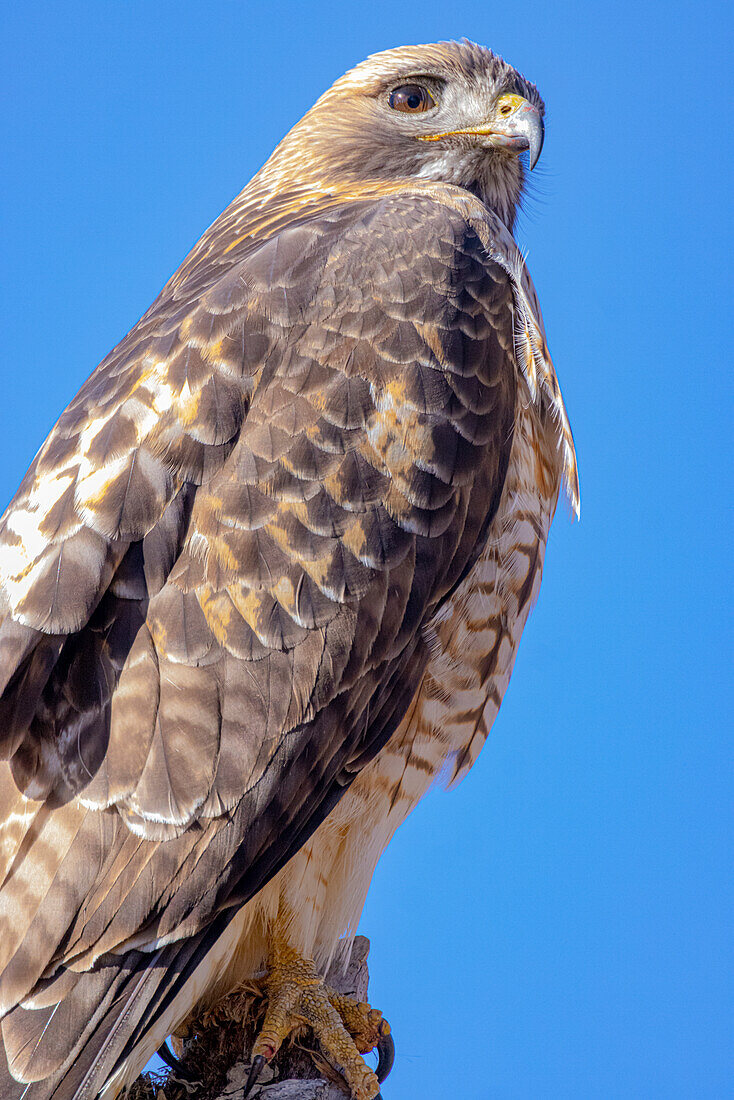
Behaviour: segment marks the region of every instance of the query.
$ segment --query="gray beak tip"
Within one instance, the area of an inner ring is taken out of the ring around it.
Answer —
[[[528,148],[529,154],[529,170],[532,171],[537,163],[542,150],[544,139],[544,128],[542,119],[538,117],[536,126],[531,131],[529,135],[529,144]]]

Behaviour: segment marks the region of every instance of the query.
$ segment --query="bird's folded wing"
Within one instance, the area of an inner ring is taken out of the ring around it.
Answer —
[[[0,646],[4,683],[0,735],[9,762],[2,765],[0,868],[0,1003],[3,1013],[25,1000],[2,1024],[11,1069],[30,1081],[69,1053],[53,1049],[53,1031],[65,1036],[63,1012],[34,1033],[29,1019],[57,1004],[91,966],[199,932],[218,911],[251,897],[300,846],[400,721],[425,665],[421,623],[468,568],[499,500],[511,442],[515,389],[511,282],[461,216],[438,202],[398,196],[336,206],[238,254],[194,267],[189,282],[173,279],[161,301],[87,382],[44,445],[2,522],[0,561],[4,586]],[[110,986],[90,977],[90,1000],[101,1014]]]

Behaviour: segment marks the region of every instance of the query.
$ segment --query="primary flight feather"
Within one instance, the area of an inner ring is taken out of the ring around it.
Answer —
[[[326,1052],[343,1066],[355,1100],[373,1100],[379,1083],[356,1052],[378,1044],[388,1031],[379,1013],[341,1002],[319,979],[345,932],[354,931],[377,860],[393,832],[443,768],[457,780],[476,760],[508,683],[520,636],[540,583],[545,543],[563,479],[575,508],[579,505],[573,443],[532,283],[511,234],[525,179],[543,144],[543,104],[535,87],[489,50],[466,42],[400,48],[373,56],[337,81],[284,139],[261,170],[201,239],[145,315],[88,379],[40,450],[0,524],[0,1007],[2,1100],[114,1097],[185,1018],[253,976],[265,975],[270,1007],[252,1053],[256,1073],[299,1020],[311,1023]]]

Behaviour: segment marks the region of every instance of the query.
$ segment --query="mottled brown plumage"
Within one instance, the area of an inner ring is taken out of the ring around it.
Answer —
[[[488,51],[467,43],[401,49],[369,59],[328,91],[202,239],[142,319],[88,379],[39,452],[0,525],[0,785],[0,1015],[8,1067],[1,1095],[32,1098],[112,1095],[202,997],[211,1000],[263,966],[269,921],[286,908],[297,947],[324,964],[357,918],[374,864],[395,828],[448,759],[458,777],[475,760],[506,686],[520,633],[539,583],[543,552],[563,473],[577,502],[574,446],[547,350],[535,293],[510,233],[524,173],[517,156],[462,133],[440,151],[419,139],[432,120],[393,118],[384,102],[390,88],[420,73],[464,126],[506,94],[543,111],[535,88]]]

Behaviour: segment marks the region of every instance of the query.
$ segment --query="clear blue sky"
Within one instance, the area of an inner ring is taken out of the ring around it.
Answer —
[[[532,201],[518,233],[541,296],[550,342],[577,439],[583,516],[578,526],[560,509],[549,546],[545,580],[502,711],[478,765],[458,791],[431,795],[397,836],[377,872],[362,924],[372,941],[372,997],[394,1024],[399,1057],[384,1100],[463,1098],[718,1098],[734,1094],[730,1048],[732,955],[726,943],[733,894],[725,889],[725,865],[731,862],[731,764],[725,726],[730,708],[731,384],[730,196],[726,190],[732,114],[722,83],[731,63],[731,11],[709,4],[454,0],[355,4],[73,0],[42,4],[28,0],[4,16],[2,152],[2,404],[0,408],[0,506],[6,503],[48,430],[88,373],[142,313],[197,237],[257,169],[282,135],[341,72],[378,48],[465,35],[494,48],[537,83],[548,105],[546,143]]]

